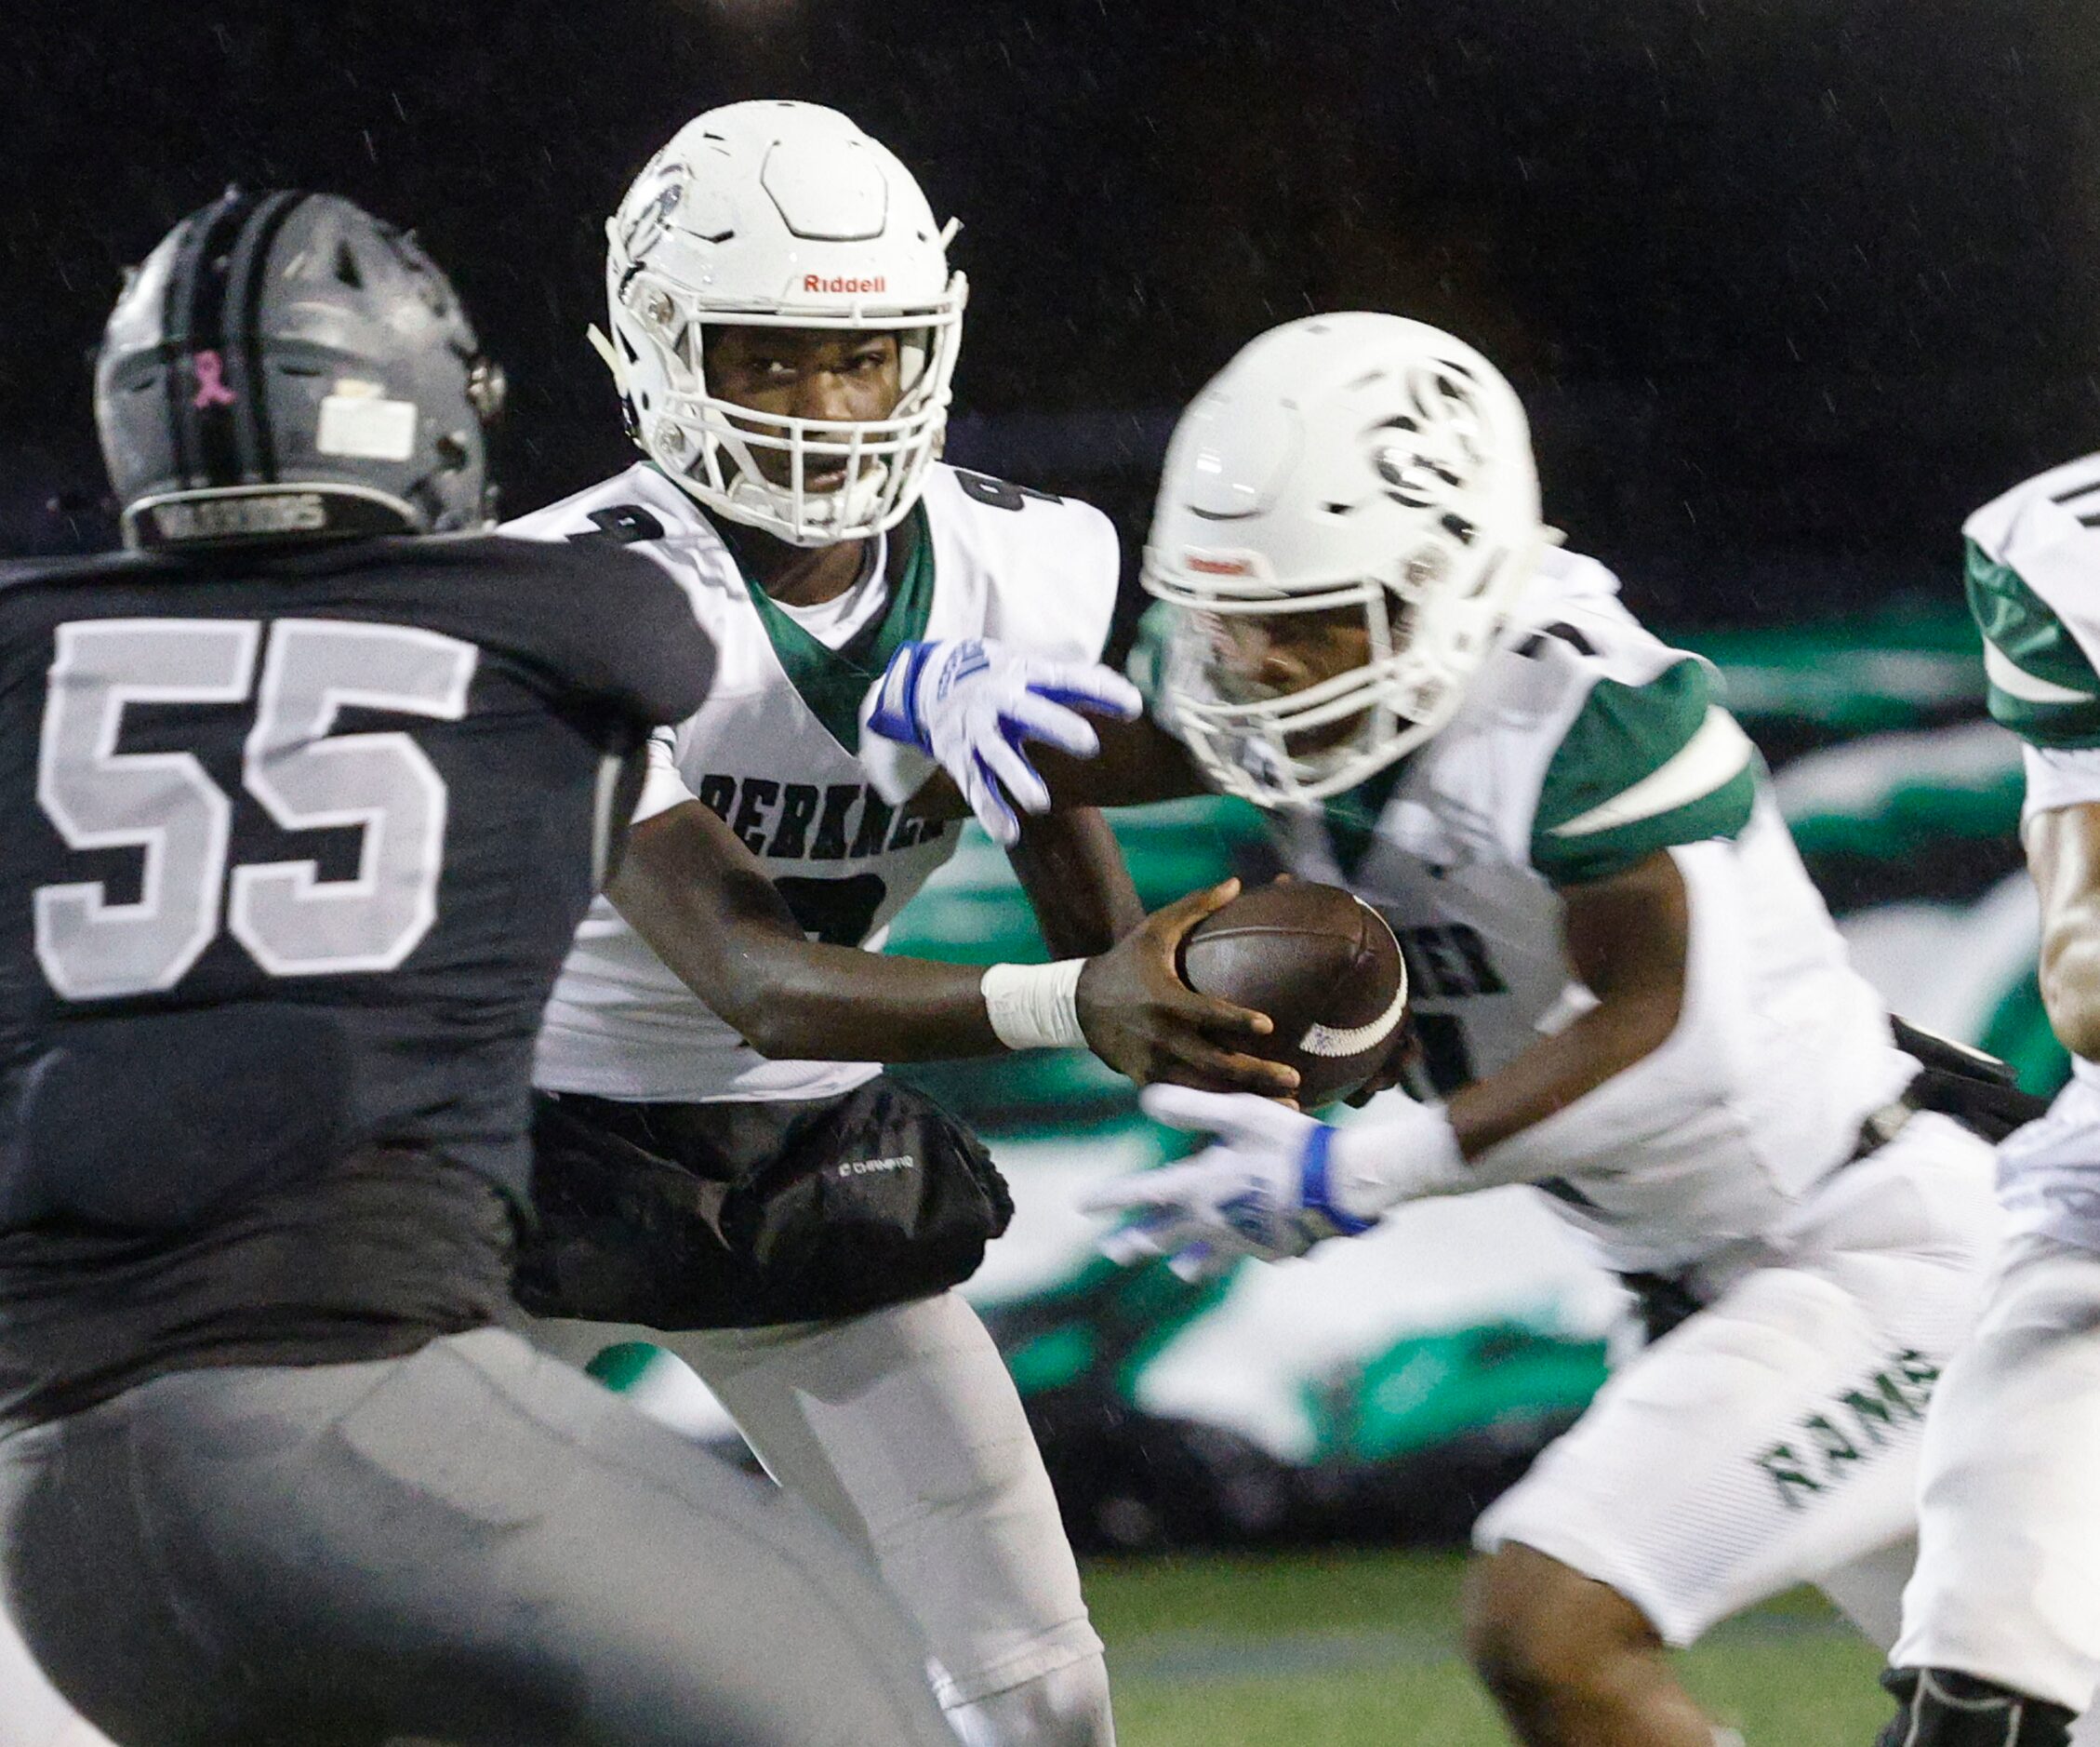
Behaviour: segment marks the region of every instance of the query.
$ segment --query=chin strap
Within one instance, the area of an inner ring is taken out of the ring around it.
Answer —
[[[588,341],[608,368],[620,393],[626,396],[629,388],[625,365],[613,342],[595,323],[587,326],[586,336]]]

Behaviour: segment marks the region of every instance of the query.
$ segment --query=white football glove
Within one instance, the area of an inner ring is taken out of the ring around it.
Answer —
[[[1354,1218],[1329,1199],[1328,1163],[1335,1128],[1269,1100],[1248,1094],[1217,1094],[1170,1085],[1154,1085],[1141,1094],[1142,1107],[1154,1119],[1176,1127],[1211,1132],[1216,1141],[1193,1160],[1122,1177],[1083,1199],[1085,1211],[1139,1215],[1101,1240],[1103,1253],[1124,1265],[1149,1256],[1165,1256],[1176,1274],[1193,1282],[1227,1272],[1243,1256],[1270,1261],[1303,1255],[1323,1239],[1366,1232],[1376,1220]]]
[[[1142,711],[1142,698],[1131,683],[1104,665],[1043,659],[991,641],[972,638],[910,643],[898,648],[871,695],[866,727],[884,738],[920,748],[948,772],[978,821],[994,840],[1010,847],[1020,834],[1014,805],[1033,815],[1049,810],[1049,790],[1020,748],[1033,739],[1075,757],[1090,757],[1099,751],[1099,738],[1080,709],[1128,721]]]

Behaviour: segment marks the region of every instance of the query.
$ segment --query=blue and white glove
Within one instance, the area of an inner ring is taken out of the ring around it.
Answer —
[[[1209,1132],[1216,1139],[1193,1160],[1124,1176],[1088,1195],[1081,1206],[1095,1213],[1136,1213],[1138,1217],[1100,1240],[1104,1255],[1126,1265],[1150,1256],[1165,1256],[1176,1274],[1193,1282],[1226,1273],[1243,1257],[1270,1261],[1302,1255],[1323,1239],[1365,1232],[1376,1221],[1343,1211],[1332,1199],[1329,1168],[1336,1128],[1267,1099],[1246,1094],[1216,1094],[1169,1085],[1147,1087],[1140,1100],[1147,1114],[1170,1127]]]
[[[1047,788],[1020,748],[1036,740],[1075,757],[1090,757],[1099,751],[1099,736],[1079,710],[1130,721],[1143,709],[1140,694],[1126,679],[1103,665],[1050,660],[1016,650],[995,641],[950,639],[906,644],[897,650],[870,695],[865,727],[884,739],[919,748],[949,773],[977,820],[994,840],[1009,847],[1020,835],[1015,806],[1030,814],[1047,811],[1052,800]]]

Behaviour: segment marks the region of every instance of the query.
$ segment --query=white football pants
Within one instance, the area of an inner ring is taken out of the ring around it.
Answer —
[[[954,1711],[1101,1654],[1054,1494],[1011,1377],[977,1313],[951,1292],[839,1321],[744,1330],[669,1331],[562,1320],[538,1323],[533,1338],[572,1362],[585,1363],[605,1345],[630,1339],[654,1342],[689,1365],[713,1391],[773,1477],[870,1551],[884,1582],[923,1631],[933,1660],[936,1698]],[[1104,1687],[1097,1723],[1083,1728],[1090,1747],[1112,1741]]]
[[[1990,1284],[1987,1306],[1972,1343],[1953,1361],[1941,1383],[1925,1432],[1921,1475],[1921,1556],[1903,1600],[1903,1630],[1890,1660],[1895,1666],[1950,1668],[2077,1711],[2089,1708],[2100,1681],[2100,1253],[2030,1234],[2012,1239]],[[2087,1715],[2079,1736],[2100,1738],[2100,1714]]]
[[[1917,1472],[1928,1399],[1976,1320],[2000,1225],[1986,1145],[1946,1117],[1917,1114],[1887,1146],[1832,1176],[1701,1311],[1615,1372],[1586,1414],[1476,1525],[1475,1544],[1484,1552],[1521,1542],[1611,1587],[1641,1608],[1667,1643],[1688,1646],[1722,1619],[1801,1581],[1817,1583],[1882,1648],[1897,1632],[1899,1594],[1912,1563]]]

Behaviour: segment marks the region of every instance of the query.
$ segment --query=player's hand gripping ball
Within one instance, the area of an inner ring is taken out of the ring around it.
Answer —
[[[1199,923],[1184,940],[1180,969],[1190,988],[1269,1015],[1275,1026],[1269,1037],[1241,1041],[1240,1047],[1298,1070],[1297,1102],[1308,1111],[1343,1099],[1373,1080],[1401,1045],[1408,995],[1405,965],[1391,928],[1377,913],[1344,889],[1318,883],[1283,882],[1248,891]]]

